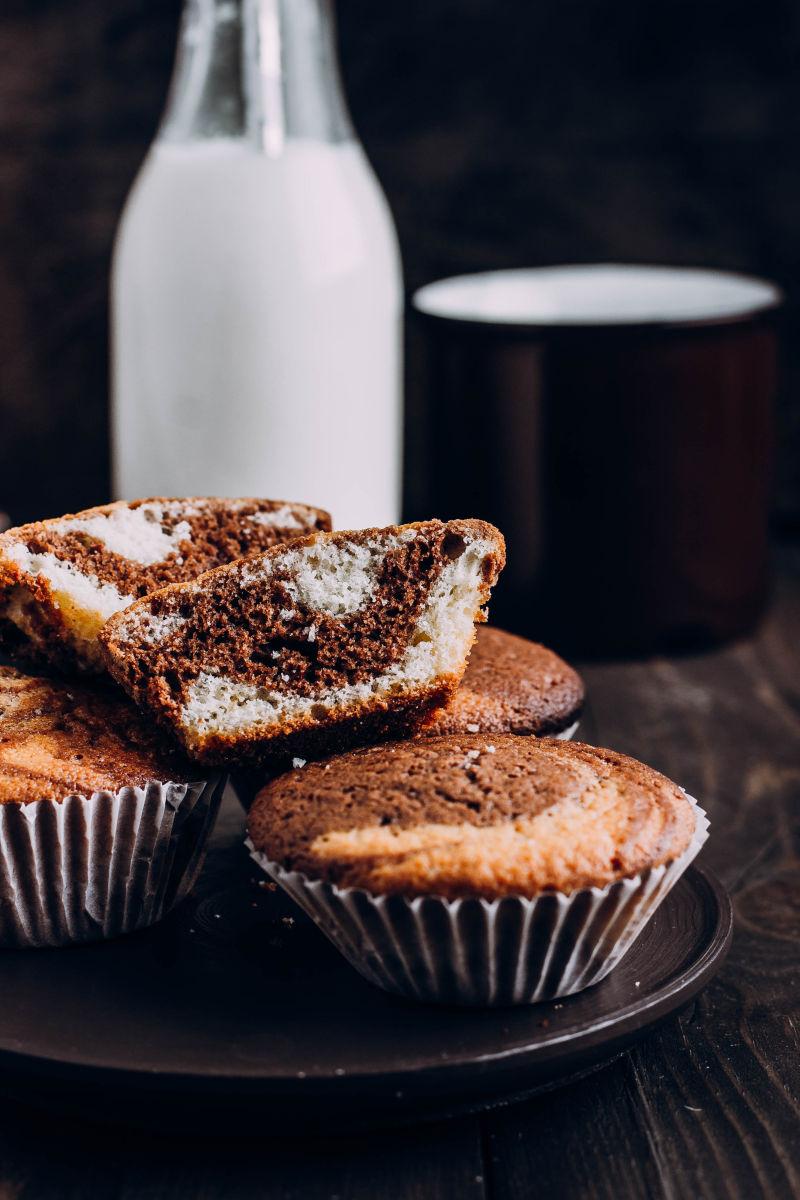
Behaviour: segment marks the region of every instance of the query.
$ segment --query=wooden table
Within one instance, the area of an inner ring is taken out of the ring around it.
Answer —
[[[800,1195],[800,658],[800,563],[782,579],[771,613],[756,638],[707,655],[585,667],[592,707],[583,736],[642,758],[676,779],[705,804],[712,820],[712,836],[702,858],[721,876],[734,897],[737,925],[733,948],[721,974],[686,1013],[592,1076],[556,1092],[507,1108],[431,1126],[320,1143],[270,1141],[268,1126],[259,1142],[215,1141],[213,1112],[195,1140],[176,1139],[167,1127],[159,1137],[74,1127],[67,1112],[45,1120],[5,1107],[0,1126],[0,1200],[239,1200],[384,1200],[514,1200],[574,1198],[780,1198]]]

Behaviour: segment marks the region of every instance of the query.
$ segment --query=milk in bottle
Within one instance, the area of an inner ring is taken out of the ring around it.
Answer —
[[[117,496],[216,494],[269,496],[306,501],[330,509],[338,528],[391,523],[399,517],[401,278],[396,238],[388,206],[350,125],[338,83],[328,0],[188,0],[168,112],[126,204],[115,247],[112,302],[114,483]]]

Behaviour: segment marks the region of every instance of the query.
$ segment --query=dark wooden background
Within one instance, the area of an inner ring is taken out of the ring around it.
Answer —
[[[800,303],[800,68],[800,7],[795,0],[661,0],[660,4],[599,0],[410,0],[406,3],[338,0],[343,67],[355,121],[387,192],[398,222],[409,288],[447,273],[500,266],[605,259],[707,264],[767,274],[789,292],[775,510],[779,525],[800,530]],[[180,0],[5,0],[0,8],[0,503],[17,519],[53,514],[107,499],[107,288],[110,247],[121,205],[159,119],[172,60]]]

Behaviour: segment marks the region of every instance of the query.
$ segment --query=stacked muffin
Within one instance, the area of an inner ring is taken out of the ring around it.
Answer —
[[[136,501],[12,530],[0,537],[0,630],[9,648],[65,673],[100,675],[96,684],[33,680],[10,671],[1,685],[17,697],[0,722],[0,819],[31,830],[24,852],[6,864],[5,925],[0,919],[0,944],[58,944],[135,929],[158,918],[192,886],[219,799],[221,771],[244,771],[259,783],[248,825],[250,852],[367,978],[383,987],[426,1000],[468,1003],[518,1003],[567,994],[599,980],[613,967],[701,846],[708,825],[701,811],[674,783],[624,756],[571,743],[584,700],[582,680],[546,647],[487,627],[477,630],[506,557],[501,533],[483,521],[459,519],[332,534],[328,515],[300,504],[196,499]]]

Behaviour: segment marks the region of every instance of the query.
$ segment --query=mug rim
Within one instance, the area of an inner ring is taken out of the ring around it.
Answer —
[[[426,320],[456,326],[466,326],[489,333],[493,332],[585,334],[590,333],[610,335],[638,331],[700,330],[747,323],[771,316],[784,306],[785,298],[783,290],[772,281],[759,276],[709,267],[676,266],[665,264],[605,261],[596,263],[571,263],[470,272],[434,280],[416,289],[411,296],[411,304],[416,314]],[[599,320],[594,317],[566,319],[562,316],[534,316],[516,318],[505,315],[495,318],[478,313],[465,313],[464,309],[445,312],[429,304],[436,292],[450,285],[528,276],[551,279],[555,274],[568,275],[596,271],[612,271],[640,277],[648,273],[664,273],[684,277],[693,276],[696,282],[720,279],[750,291],[750,299],[726,311],[713,311],[706,314],[625,316],[614,319]]]

